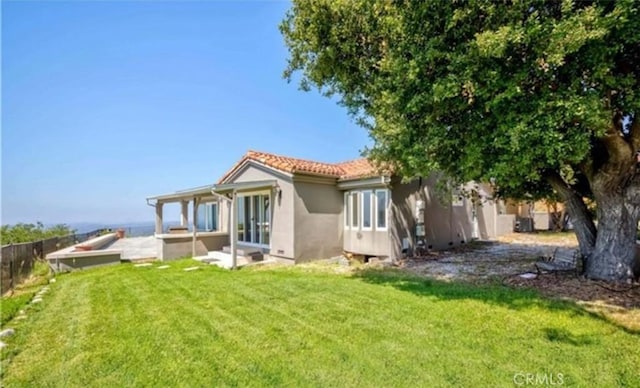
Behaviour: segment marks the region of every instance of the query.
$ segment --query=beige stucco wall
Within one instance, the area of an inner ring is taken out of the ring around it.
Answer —
[[[74,269],[89,268],[101,266],[105,265],[118,264],[121,262],[121,252],[105,251],[97,255],[95,251],[89,251],[93,255],[87,256],[80,254],[73,257],[62,257],[49,260],[50,266],[56,271],[64,272],[73,270]]]
[[[551,221],[551,214],[547,212],[534,212],[532,213],[534,225],[535,230],[549,230],[552,228]]]
[[[187,234],[173,235],[169,234],[157,235],[158,253],[158,259],[163,261],[192,256],[193,242],[193,237],[191,233]],[[205,255],[210,251],[221,250],[223,246],[228,245],[230,236],[226,233],[214,232],[207,232],[205,233],[198,233],[196,241],[196,256],[201,256]]]
[[[498,214],[496,222],[496,236],[499,236],[511,233],[513,232],[515,223],[516,215],[514,214]]]
[[[311,260],[328,258],[340,254],[342,250],[342,229],[341,225],[343,202],[342,192],[338,190],[335,184],[328,184],[294,181],[294,211],[295,219],[294,238],[296,262],[303,262]]]
[[[479,236],[482,239],[491,239],[496,237],[496,228],[497,206],[495,202],[492,198],[493,193],[489,185],[481,183],[479,184],[473,184],[478,193],[478,203],[476,207],[476,212]]]
[[[291,259],[295,259],[294,238],[294,201],[295,195],[292,181],[290,177],[262,166],[249,164],[233,176],[233,179],[224,183],[231,183],[246,182],[266,180],[276,180],[281,192],[280,196],[272,193],[271,204],[270,246],[269,255],[274,256]]]
[[[506,201],[506,215],[515,215],[514,221],[518,217],[529,218],[529,217],[533,218],[534,226],[534,230],[549,230],[553,228],[551,217],[552,208],[543,201],[532,203],[522,202]],[[510,218],[508,217],[501,217],[503,218],[498,226],[498,233],[508,233],[513,232],[513,229],[507,231]]]
[[[197,239],[202,242],[202,243],[208,252],[222,250],[223,246],[229,245],[229,234],[225,233],[207,234],[202,236],[198,236]]]
[[[166,235],[157,236],[158,250],[158,259],[163,261],[172,260],[183,257],[192,257],[192,235],[186,235],[165,237]],[[207,251],[203,243],[196,241],[196,256],[205,255]]]
[[[345,251],[365,255],[384,257],[388,257],[390,254],[390,245],[389,232],[385,231],[354,229],[344,229],[344,242],[343,246]]]
[[[471,201],[464,197],[454,202],[449,198],[445,199],[437,190],[438,175],[434,174],[421,180],[417,179],[407,183],[401,183],[400,178],[393,178],[391,182],[392,192],[390,227],[391,253],[393,257],[401,257],[402,244],[404,238],[408,239],[410,247],[415,247],[415,222],[416,200],[423,200],[425,204],[425,233],[427,247],[436,250],[445,249],[471,240],[473,230]],[[489,217],[484,215],[484,209],[481,215],[483,226],[478,229],[487,233],[487,222]]]

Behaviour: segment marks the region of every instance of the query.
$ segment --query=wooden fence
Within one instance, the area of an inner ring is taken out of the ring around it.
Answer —
[[[100,234],[104,229],[100,229],[86,233],[69,235],[61,237],[55,237],[39,241],[2,246],[0,255],[1,273],[0,288],[3,295],[9,290],[12,290],[26,278],[28,277],[32,270],[36,260],[40,259],[44,259],[47,254],[74,244],[78,242],[82,242]]]

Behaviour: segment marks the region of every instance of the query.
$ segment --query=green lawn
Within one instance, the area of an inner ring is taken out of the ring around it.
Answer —
[[[621,329],[570,304],[546,301],[532,293],[499,287],[485,287],[429,281],[394,272],[362,271],[354,275],[333,274],[331,268],[295,267],[230,271],[209,267],[187,273],[181,269],[195,264],[190,259],[170,263],[170,269],[121,265],[59,276],[42,304],[30,307],[27,320],[11,322],[17,334],[10,338],[1,358],[4,386],[323,386],[513,386],[515,374],[531,374],[540,378],[561,378],[564,385],[639,386],[638,355],[640,336]]]
[[[49,265],[43,261],[36,261],[32,270],[31,275],[16,286],[13,292],[8,292],[6,296],[2,297],[0,313],[0,327],[2,327],[15,317],[28,303],[34,296],[42,286],[48,283],[49,275]]]

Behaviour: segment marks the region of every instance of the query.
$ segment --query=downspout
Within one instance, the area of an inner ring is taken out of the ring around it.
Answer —
[[[230,214],[231,229],[230,234],[231,232],[230,241],[231,245],[232,267],[235,270],[237,267],[237,219],[236,221],[237,213],[237,193],[234,188],[232,195],[231,202],[231,216]]]

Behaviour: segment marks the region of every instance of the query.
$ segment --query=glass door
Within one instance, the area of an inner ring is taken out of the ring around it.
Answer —
[[[270,239],[270,200],[269,195],[262,194],[256,195],[247,195],[238,197],[238,241],[259,245],[268,246]]]
[[[252,237],[253,237],[254,225],[253,218],[254,220],[254,214],[252,204],[252,196],[246,196],[242,198],[244,205],[244,219],[245,231],[243,239],[240,241],[249,242],[249,243],[253,242]]]
[[[261,203],[262,205],[261,209],[262,221],[260,229],[261,231],[261,240],[262,244],[269,245],[270,241],[270,199],[268,195],[263,195],[261,199]]]

